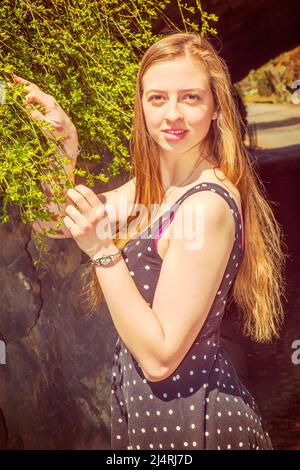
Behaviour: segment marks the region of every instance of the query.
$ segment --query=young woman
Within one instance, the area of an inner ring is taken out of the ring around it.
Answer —
[[[89,188],[79,185],[67,192],[70,202],[65,208],[63,237],[72,236],[95,265],[95,283],[90,295],[99,300],[104,297],[119,336],[114,351],[111,388],[111,449],[135,450],[140,449],[273,449],[254,398],[239,379],[229,358],[220,345],[219,332],[226,303],[234,300],[243,312],[244,332],[257,341],[268,341],[278,333],[283,314],[282,304],[284,256],[281,244],[281,232],[242,142],[240,121],[233,95],[228,69],[209,41],[194,33],[177,33],[166,36],[151,46],[142,59],[137,77],[131,150],[133,177],[118,190],[105,193],[107,206],[118,206],[123,195],[134,211],[121,215],[121,211],[116,212],[117,230],[114,237],[104,229],[103,221],[111,221],[102,202]],[[76,153],[76,136],[73,128],[58,104],[52,102],[52,110],[68,135],[66,145]],[[24,88],[31,101],[45,103],[51,99],[32,83]],[[147,208],[140,218],[136,207]]]

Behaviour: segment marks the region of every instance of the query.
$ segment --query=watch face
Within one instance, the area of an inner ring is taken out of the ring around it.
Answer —
[[[101,258],[101,263],[102,265],[106,265],[110,263],[112,259],[111,256],[108,256],[106,257],[102,259]]]

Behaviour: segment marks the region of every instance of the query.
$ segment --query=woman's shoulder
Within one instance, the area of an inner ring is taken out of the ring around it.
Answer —
[[[213,183],[217,184],[221,186],[232,194],[239,210],[242,215],[241,198],[240,193],[237,187],[224,175],[223,171],[219,168],[209,168],[204,171],[199,178],[194,184],[195,185],[202,183]]]

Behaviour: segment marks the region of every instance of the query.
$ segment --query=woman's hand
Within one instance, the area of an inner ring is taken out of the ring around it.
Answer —
[[[113,242],[111,234],[111,225],[105,209],[105,206],[91,189],[83,185],[78,185],[73,189],[69,189],[66,194],[74,203],[74,205],[67,205],[65,211],[68,215],[63,220],[80,249],[86,253],[91,258],[96,254],[112,246]]]
[[[53,96],[45,93],[35,84],[16,75],[13,75],[13,79],[15,83],[23,85],[23,91],[26,95],[24,103],[27,103],[26,109],[33,118],[38,121],[45,120],[50,123],[55,130],[51,133],[45,129],[44,132],[49,138],[54,140],[57,136],[62,136],[60,143],[64,150],[70,157],[73,163],[76,163],[78,151],[78,137],[76,129],[74,125],[68,116],[60,106]],[[30,106],[34,103],[44,107],[44,114]],[[13,84],[9,84],[9,86],[13,86]]]

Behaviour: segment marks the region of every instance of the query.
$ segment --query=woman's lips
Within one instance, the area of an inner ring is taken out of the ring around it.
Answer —
[[[185,137],[188,131],[186,130],[182,132],[177,134],[172,133],[168,131],[161,131],[164,133],[166,140],[174,141],[183,140]]]

